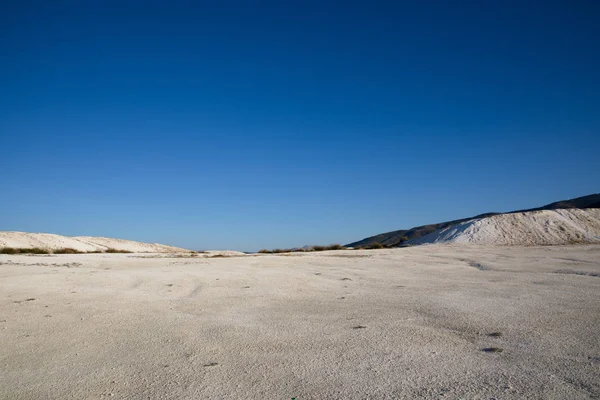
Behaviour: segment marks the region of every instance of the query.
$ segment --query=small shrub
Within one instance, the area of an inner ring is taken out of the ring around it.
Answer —
[[[0,249],[0,254],[19,254],[19,250],[15,248],[5,247],[1,248]]]
[[[258,253],[263,254],[269,254],[273,253],[273,251],[266,249],[262,249],[258,251]]]
[[[331,244],[333,245],[326,246],[318,245],[312,246],[305,248],[281,249],[277,248],[272,250],[264,249],[258,251],[258,253],[263,254],[277,254],[281,253],[302,252],[322,251],[329,250],[342,250],[346,248],[339,244]]]
[[[312,246],[309,250],[310,251],[318,251],[337,250],[343,250],[346,248],[339,244],[332,244],[327,246],[319,245]]]
[[[78,250],[71,248],[61,248],[63,249],[58,249],[53,251],[54,254],[78,254],[85,253]]]
[[[364,249],[382,249],[386,247],[380,243],[376,242],[373,243],[369,245],[364,247]]]
[[[50,251],[46,249],[40,248],[13,248],[5,247],[1,249],[0,250],[0,254],[50,254]]]
[[[122,250],[111,248],[109,248],[104,251],[106,253],[133,253],[130,251],[126,250]]]
[[[32,248],[30,249],[22,249],[22,253],[29,254],[50,254],[50,250],[42,248]]]

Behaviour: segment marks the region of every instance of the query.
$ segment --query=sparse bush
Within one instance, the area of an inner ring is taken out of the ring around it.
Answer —
[[[50,254],[50,251],[48,249],[38,248],[17,248],[3,247],[5,248],[0,249],[0,254]]]
[[[278,248],[276,249],[271,250],[267,249],[262,249],[258,251],[258,253],[263,254],[275,254],[291,252],[297,251],[293,249],[280,249]]]
[[[332,244],[330,245],[325,246],[321,245],[316,245],[311,247],[310,251],[318,251],[337,250],[343,250],[346,248],[339,244]]]
[[[380,243],[376,242],[374,242],[367,246],[363,247],[363,249],[382,249],[386,247]]]
[[[84,253],[84,252],[71,248],[61,248],[63,249],[58,249],[53,251],[54,254],[80,254]]]
[[[281,253],[302,252],[322,251],[329,250],[342,250],[346,248],[339,244],[333,244],[328,246],[317,245],[306,248],[281,249],[272,249],[274,250],[262,249],[257,252],[263,254],[277,254]]]
[[[21,253],[28,254],[50,254],[50,250],[43,248],[28,248],[24,249],[20,249],[21,251]]]
[[[109,248],[104,251],[106,253],[133,253],[130,251],[126,250],[122,250],[111,248]]]
[[[0,248],[0,254],[19,254],[19,253],[18,249],[14,248],[6,247],[2,247],[4,248]]]

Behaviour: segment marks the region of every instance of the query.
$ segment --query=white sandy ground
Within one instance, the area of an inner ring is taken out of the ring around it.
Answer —
[[[511,247],[432,245],[389,250],[332,252],[223,258],[144,258],[130,254],[98,254],[42,256],[0,256],[0,399],[275,399],[414,399],[587,399],[600,397],[600,245],[537,247]],[[487,353],[481,350],[492,346],[503,349],[502,353]]]
[[[53,234],[43,233],[32,233],[22,232],[4,231],[0,233],[0,247],[25,248],[42,248],[52,250],[67,248],[71,248],[82,252],[99,251],[104,251],[108,249],[124,250],[134,252],[170,253],[175,252],[189,252],[189,250],[171,246],[155,243],[146,243],[133,241],[129,240],[87,236],[71,237]]]
[[[600,243],[600,209],[562,209],[497,215],[492,217],[471,220],[443,229],[435,231],[428,235],[408,242],[412,244],[445,243],[466,243],[496,245],[549,245],[579,243]]]

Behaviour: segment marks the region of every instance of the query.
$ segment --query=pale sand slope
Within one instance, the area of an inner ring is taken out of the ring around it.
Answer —
[[[547,245],[566,244],[583,242],[592,243],[600,243],[600,209],[560,209],[498,215],[482,219],[475,219],[433,232],[421,238],[409,241],[410,244],[446,243],[464,243],[502,245]]]
[[[71,248],[82,252],[97,251],[104,251],[108,249],[124,250],[134,252],[150,252],[154,253],[173,252],[189,252],[189,250],[155,243],[145,243],[128,240],[97,237],[79,236],[81,237],[68,237],[60,235],[44,233],[34,233],[5,231],[0,233],[0,247],[25,248],[43,248],[51,250],[66,248]]]
[[[430,246],[389,250],[328,252],[291,255],[204,259],[178,258],[142,258],[126,254],[102,254],[51,256],[0,256],[0,399],[98,399],[103,398],[128,399],[348,399],[448,398],[453,399],[587,399],[600,397],[600,245],[541,247]],[[503,353],[487,353],[481,350],[490,347],[503,348]],[[500,331],[501,337],[487,336]]]

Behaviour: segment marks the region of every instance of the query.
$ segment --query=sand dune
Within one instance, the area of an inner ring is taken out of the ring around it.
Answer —
[[[408,242],[410,244],[449,243],[465,243],[495,245],[555,245],[577,243],[600,243],[600,209],[560,209],[496,215],[482,219],[475,219],[460,223]]]
[[[114,249],[124,251],[148,253],[183,252],[189,252],[189,250],[172,246],[154,243],[153,244],[120,239],[82,236],[76,237],[69,237],[60,235],[44,233],[8,232],[0,232],[0,247],[25,248],[42,248],[50,250],[55,250],[65,248],[71,248],[83,252],[100,251],[104,251],[108,249]]]

